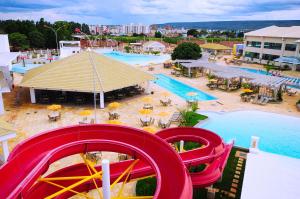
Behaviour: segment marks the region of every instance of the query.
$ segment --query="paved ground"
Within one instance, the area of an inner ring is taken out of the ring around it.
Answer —
[[[264,152],[259,152],[259,154],[253,154],[249,153],[247,159],[243,185],[241,199],[264,199],[268,198],[277,199],[298,199],[300,194],[299,184],[300,174],[299,170],[300,166],[300,160],[298,159],[278,155]]]
[[[21,104],[17,106],[15,105],[15,101],[17,94],[17,88],[15,91],[4,95],[4,100],[6,112],[1,118],[11,123],[18,132],[17,138],[9,142],[9,145],[11,149],[18,143],[26,138],[43,131],[60,127],[77,124],[82,120],[82,116],[79,115],[79,112],[85,109],[93,109],[92,105],[81,106],[69,105],[64,105],[61,111],[63,117],[57,122],[49,122],[47,116],[49,112],[46,105],[34,104],[30,104],[29,95],[29,91],[24,88],[19,96]],[[199,102],[200,111],[219,111],[254,110],[258,110],[291,115],[296,116],[300,116],[300,113],[296,110],[295,103],[299,99],[299,95],[291,97],[289,96],[283,96],[284,101],[279,104],[269,104],[265,106],[261,106],[248,103],[244,103],[240,101],[240,96],[241,91],[227,92],[216,90],[209,90],[206,85],[208,81],[206,77],[202,77],[195,79],[191,79],[183,77],[172,77],[217,97],[218,100]],[[121,106],[118,110],[121,116],[120,121],[125,125],[140,128],[139,120],[140,116],[138,112],[142,107],[144,103],[142,99],[145,95],[143,96],[137,96],[120,101]],[[169,97],[172,101],[172,106],[168,107],[164,107],[160,105],[159,100],[163,98],[163,94],[166,90],[154,84],[152,84],[151,90],[155,93],[151,96],[153,99],[152,104],[155,106],[152,115],[157,120],[161,117],[157,115],[163,111],[171,114],[186,106],[186,102],[179,97],[171,93]],[[64,158],[53,164],[48,172],[73,163],[82,161],[78,156]],[[108,119],[108,109],[99,110],[99,108],[96,112],[98,120],[98,123],[106,123]],[[162,65],[156,65],[153,74],[162,73],[170,75],[171,71],[170,69],[163,69]],[[116,158],[116,154],[111,154],[111,153],[106,156],[114,162]],[[21,80],[21,76],[16,75],[15,81],[16,85]],[[133,186],[128,186],[128,193],[134,193]],[[147,68],[139,66],[140,69],[147,71]],[[158,129],[156,123],[153,127]]]

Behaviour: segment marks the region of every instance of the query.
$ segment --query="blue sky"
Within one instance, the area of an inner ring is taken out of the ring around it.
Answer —
[[[49,21],[65,20],[69,21],[84,22],[90,24],[110,24],[139,23],[151,24],[155,23],[176,22],[218,21],[237,20],[285,20],[296,19],[300,20],[300,0],[187,0],[96,0],[6,0],[0,0],[0,19],[26,19],[37,20],[42,17]]]

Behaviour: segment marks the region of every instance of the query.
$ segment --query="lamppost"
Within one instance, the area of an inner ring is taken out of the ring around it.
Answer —
[[[59,50],[58,41],[58,37],[57,33],[60,29],[64,27],[65,25],[62,26],[56,29],[53,28],[49,26],[45,25],[44,26],[44,27],[50,29],[54,32],[56,38],[56,42],[57,52],[59,56]]]
[[[101,91],[99,98],[100,101],[100,108],[102,108],[101,105],[101,103],[105,103],[101,101],[105,100],[104,99],[104,96],[102,82],[98,73],[95,66],[94,61],[90,52],[91,50],[88,46],[88,50],[89,58],[90,62],[93,67],[94,72],[93,75],[93,81],[94,99],[94,118],[95,122],[97,122],[97,118],[96,111],[97,107],[96,102],[96,91],[95,74],[99,82]],[[87,34],[83,32],[78,28],[76,28],[75,31],[76,32],[84,35],[88,40],[92,48],[92,43],[90,39]]]

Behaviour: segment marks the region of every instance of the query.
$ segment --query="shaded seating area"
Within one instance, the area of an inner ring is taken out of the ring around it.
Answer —
[[[73,56],[67,57],[54,62],[43,65],[30,70],[25,74],[19,86],[29,88],[31,100],[32,103],[42,103],[46,104],[51,103],[73,103],[79,105],[93,103],[94,96],[94,92],[96,92],[96,100],[99,105],[100,103],[100,108],[104,108],[105,101],[119,100],[141,94],[145,92],[149,93],[150,81],[155,79],[152,75],[136,68],[94,52],[88,52],[84,51]],[[90,61],[92,57],[93,62]]]
[[[249,80],[248,83],[244,83],[247,87],[248,88],[244,89],[242,94],[241,95],[241,100],[244,102],[251,102],[254,104],[262,105],[266,105],[268,103],[279,103],[283,101],[282,97],[284,90],[285,86],[284,83],[272,84],[271,84],[263,79],[259,80]]]
[[[215,74],[214,73],[213,78],[209,79],[209,83],[206,85],[211,89],[216,89],[216,88],[221,90],[228,91],[234,91],[239,89],[240,87],[241,89],[241,78],[234,75],[228,74]]]

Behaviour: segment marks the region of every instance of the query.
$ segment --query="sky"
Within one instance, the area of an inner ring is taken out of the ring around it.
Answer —
[[[187,0],[96,0],[0,0],[0,20],[9,19],[28,19],[37,21],[42,17],[51,22],[62,20],[91,24],[107,24],[111,25],[116,24],[141,23],[146,24],[152,24],[172,22],[189,22],[212,21],[249,20],[300,20],[300,0]]]

